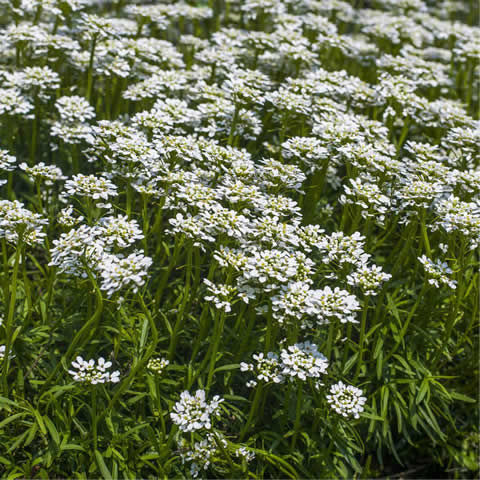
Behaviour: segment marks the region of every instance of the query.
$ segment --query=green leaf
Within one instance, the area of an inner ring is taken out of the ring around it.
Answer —
[[[60,444],[60,438],[57,430],[55,426],[48,416],[44,416],[44,421],[47,428],[53,440],[57,446]]]
[[[429,386],[429,382],[427,378],[424,378],[421,383],[420,388],[418,394],[416,398],[416,405],[420,404],[426,395],[429,394],[430,390]]]
[[[452,391],[454,392],[449,392],[450,395],[453,399],[469,403],[477,403],[477,400],[474,399],[463,394],[456,392]]]
[[[98,466],[102,475],[105,480],[111,480],[112,476],[105,462],[103,457],[99,451],[95,449],[95,455],[97,463]]]
[[[239,369],[240,365],[241,364],[229,364],[217,368],[213,371],[215,372],[228,371],[232,370]]]
[[[27,414],[25,412],[21,412],[19,413],[18,413],[8,417],[0,423],[0,429],[4,427],[10,423],[18,419],[19,418],[21,418]]]

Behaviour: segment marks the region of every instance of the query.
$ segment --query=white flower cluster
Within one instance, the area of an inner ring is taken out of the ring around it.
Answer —
[[[147,369],[151,370],[153,372],[158,375],[161,375],[166,368],[170,363],[167,359],[158,357],[154,358],[150,358],[147,364]]]
[[[102,280],[100,288],[106,292],[107,296],[111,296],[116,292],[128,286],[133,293],[137,293],[140,287],[144,285],[149,268],[152,264],[152,259],[143,255],[142,253],[133,253],[124,258],[122,258],[117,255],[112,255],[104,254],[99,265],[99,269]]]
[[[364,265],[347,277],[347,280],[350,285],[361,288],[365,295],[374,296],[379,293],[379,288],[383,282],[388,281],[392,276],[382,271],[381,267],[374,265]]]
[[[20,239],[24,242],[31,245],[42,243],[46,234],[43,230],[43,226],[49,222],[39,214],[26,209],[22,203],[16,200],[12,201],[6,200],[0,200],[0,237],[5,238],[7,242],[17,245]]]
[[[76,370],[69,370],[68,372],[72,375],[74,380],[78,382],[83,382],[91,384],[110,383],[116,383],[120,381],[120,372],[116,371],[110,372],[108,369],[112,366],[112,362],[106,361],[102,356],[96,361],[92,359],[88,361],[84,360],[81,356],[77,356],[75,361],[73,361],[71,365]]]
[[[206,301],[213,302],[216,308],[222,310],[228,314],[231,310],[231,302],[234,297],[236,292],[236,288],[229,285],[221,284],[215,285],[212,281],[211,283],[208,279],[204,279],[204,282],[210,295],[204,297]]]
[[[183,464],[188,463],[190,464],[190,473],[193,478],[197,478],[202,470],[207,470],[211,463],[211,461],[218,453],[218,447],[212,434],[207,434],[205,438],[202,440],[189,445],[188,442],[183,439],[180,443],[180,456]]]
[[[37,182],[43,181],[47,186],[53,185],[57,181],[63,180],[66,178],[59,167],[52,165],[47,165],[43,162],[40,162],[30,167],[25,163],[21,163],[20,168],[33,178]]]
[[[99,199],[107,200],[111,197],[117,195],[117,186],[104,176],[78,174],[73,176],[73,178],[66,181],[64,196],[67,197],[76,195],[77,196],[82,196],[96,200],[101,200]]]
[[[361,394],[363,394],[362,390],[350,385],[345,385],[341,380],[338,383],[333,385],[330,389],[330,394],[326,396],[328,402],[335,411],[344,417],[353,417],[358,419],[360,415],[359,415],[364,409],[364,405],[367,399]]]
[[[86,268],[97,275],[101,281],[100,288],[110,296],[122,289],[129,288],[134,294],[145,284],[148,271],[153,262],[151,258],[146,256],[140,250],[125,256],[122,252],[115,254],[111,252],[115,248],[126,248],[130,246],[143,236],[135,220],[128,221],[125,217],[121,216],[116,217],[110,216],[102,218],[97,225],[92,227],[82,224],[78,227],[62,234],[58,240],[53,240],[53,246],[50,251],[51,257],[50,265],[58,267],[60,271],[76,276],[86,278],[88,274]],[[72,217],[73,208],[69,207],[61,213],[60,221],[66,226],[73,226],[82,219]]]
[[[281,373],[281,366],[278,355],[273,352],[268,352],[266,356],[262,353],[254,354],[253,357],[256,363],[250,363],[242,362],[240,365],[240,371],[249,371],[253,372],[257,380],[269,383],[269,382],[280,383],[284,381],[284,377]],[[246,383],[248,387],[253,387],[257,384],[256,380],[252,380]]]
[[[204,390],[197,390],[194,396],[187,391],[181,392],[180,399],[174,406],[173,411],[170,415],[174,423],[179,426],[180,430],[184,432],[192,432],[204,428],[209,430],[212,426],[212,417],[219,415],[220,404],[224,400],[216,394],[210,402],[206,402],[206,395]]]
[[[429,277],[428,282],[438,288],[442,285],[440,284],[445,285],[454,290],[456,289],[456,281],[451,279],[449,276],[454,272],[450,269],[447,263],[440,260],[433,261],[424,255],[417,258],[423,266],[426,272]]]
[[[193,478],[197,478],[201,471],[206,471],[214,461],[215,457],[221,456],[222,454],[219,443],[225,451],[229,446],[223,435],[216,433],[216,439],[213,433],[207,433],[202,440],[191,443],[182,438],[179,443],[179,453],[183,464],[190,463],[190,473]],[[251,462],[255,457],[255,453],[246,447],[242,446],[234,450],[234,456],[247,463]]]
[[[257,381],[262,381],[266,383],[282,383],[286,379],[298,379],[304,381],[308,378],[317,378],[326,373],[328,366],[328,361],[324,355],[318,351],[317,345],[307,341],[306,342],[294,344],[281,351],[280,356],[273,352],[269,352],[266,356],[262,353],[252,355],[256,363],[250,363],[242,362],[239,367],[242,372],[249,371],[255,375],[255,380],[251,380],[247,382],[247,387],[253,387],[257,385]]]
[[[328,286],[321,290],[310,289],[309,285],[302,282],[293,282],[282,288],[280,293],[272,297],[272,305],[273,315],[281,324],[288,321],[299,322],[302,328],[312,328],[319,325],[324,325],[337,318],[342,323],[357,323],[355,317],[357,312],[360,308],[359,302],[354,295],[350,295],[347,291],[336,287],[333,290]]]
[[[308,378],[317,378],[326,373],[328,366],[328,360],[323,354],[319,352],[316,344],[315,345],[308,341],[292,345],[281,351],[281,362],[282,373],[285,377],[296,378],[304,381]]]

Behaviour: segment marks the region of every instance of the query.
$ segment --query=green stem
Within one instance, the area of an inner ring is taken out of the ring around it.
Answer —
[[[158,332],[154,320],[145,304],[142,296],[138,293],[137,298],[148,321],[152,335],[152,341],[150,345],[142,359],[134,365],[127,377],[120,385],[104,411],[99,418],[103,419],[107,413],[111,411],[113,407],[123,393],[131,384],[135,378],[139,370],[145,366],[152,355],[154,353],[158,343]]]
[[[432,372],[437,367],[442,355],[445,351],[448,343],[450,341],[459,311],[463,295],[465,282],[463,278],[465,274],[465,258],[466,240],[462,237],[461,242],[460,251],[458,261],[459,265],[457,289],[455,300],[451,305],[450,312],[447,322],[447,326],[441,343],[434,354],[432,361]]]
[[[93,68],[95,49],[97,40],[97,36],[98,35],[94,34],[92,41],[90,52],[89,64],[87,76],[87,82],[86,99],[90,102],[93,84]]]
[[[45,391],[58,372],[62,365],[67,368],[66,362],[71,356],[77,346],[84,339],[85,335],[87,338],[95,332],[97,323],[98,322],[103,311],[103,297],[90,271],[87,268],[87,272],[94,288],[96,299],[96,308],[93,314],[89,319],[77,333],[70,344],[69,347],[59,363],[58,363],[43,385],[42,392]]]
[[[34,101],[34,115],[32,129],[32,134],[30,146],[30,154],[29,161],[31,167],[35,164],[35,158],[37,142],[38,130],[39,105],[38,95],[36,93]]]
[[[6,343],[4,355],[4,363],[2,375],[3,393],[4,397],[8,397],[8,384],[7,380],[10,363],[10,352],[12,344],[12,328],[14,317],[17,292],[17,285],[19,265],[23,246],[23,241],[21,236],[19,234],[19,242],[16,249],[13,272],[12,274],[9,305],[7,320],[5,325],[6,335]]]
[[[223,332],[226,314],[222,311],[217,322],[216,322],[214,330],[214,336],[213,347],[212,352],[210,358],[210,364],[207,381],[206,390],[208,392],[211,386],[213,378],[216,363],[216,359],[219,345],[221,337]]]
[[[427,209],[423,208],[421,214],[421,229],[426,253],[429,258],[431,258],[431,250],[430,243],[428,238],[428,234],[426,226],[426,210]]]
[[[354,384],[359,376],[362,364],[363,356],[363,347],[365,339],[366,324],[369,305],[369,296],[367,296],[364,301],[364,305],[361,320],[360,329],[359,348],[356,369],[354,379]]]
[[[300,429],[301,415],[303,396],[303,386],[301,381],[297,381],[297,392],[296,413],[294,425],[294,433],[292,437],[291,448],[295,450],[295,447],[298,436]]]
[[[275,334],[274,329],[273,318],[273,314],[270,306],[267,318],[266,334],[265,345],[265,354],[269,352],[271,349],[273,342]]]
[[[169,348],[168,357],[170,361],[173,359],[178,341],[178,335],[181,330],[185,320],[185,312],[187,303],[190,296],[190,290],[192,271],[192,247],[193,246],[189,245],[187,251],[187,259],[185,279],[185,287],[183,291],[183,295],[182,302],[179,308],[176,321],[173,330]]]
[[[239,104],[235,103],[235,108],[231,126],[228,139],[228,145],[231,146],[233,145],[233,142],[235,134],[235,130],[238,120],[238,119],[240,108]]]
[[[91,404],[92,420],[92,431],[94,450],[98,449],[97,448],[97,397],[96,386],[94,385],[92,386],[91,395],[91,400],[92,406]]]
[[[328,332],[327,342],[326,346],[325,355],[328,360],[330,360],[333,344],[333,340],[336,327],[336,321],[335,323],[331,320],[330,320]]]
[[[245,435],[249,430],[254,419],[259,406],[262,395],[263,385],[259,384],[256,389],[254,397],[249,413],[246,423],[240,434],[239,441],[241,442],[245,436]]]

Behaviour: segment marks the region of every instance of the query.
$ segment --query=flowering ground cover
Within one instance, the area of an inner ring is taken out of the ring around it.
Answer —
[[[1,0],[0,5],[0,237],[2,262],[0,272],[0,477],[7,478],[479,478],[479,417],[478,413],[480,180],[479,61],[478,2],[442,0],[240,0],[125,2],[89,0]]]

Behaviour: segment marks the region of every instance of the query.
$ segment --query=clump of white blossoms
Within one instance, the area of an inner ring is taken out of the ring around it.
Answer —
[[[262,353],[254,354],[253,357],[256,363],[250,363],[242,362],[240,365],[240,371],[250,371],[255,374],[256,380],[247,381],[247,387],[253,387],[257,385],[257,380],[267,382],[280,383],[284,381],[284,377],[281,371],[281,364],[278,355],[273,352],[268,352],[266,356]]]
[[[117,187],[108,179],[102,176],[88,175],[79,174],[73,176],[73,178],[66,181],[64,196],[71,196],[75,195],[87,197],[96,200],[102,199],[106,200],[110,197],[117,195]]]
[[[255,457],[255,452],[249,450],[245,447],[239,447],[235,452],[235,456],[242,459],[246,462],[248,463],[252,461]]]
[[[63,96],[56,100],[55,106],[59,112],[62,121],[71,123],[78,122],[84,122],[95,117],[95,110],[84,97],[74,95],[70,96]]]
[[[326,396],[328,402],[336,412],[345,417],[350,417],[352,416],[357,419],[359,418],[359,414],[364,410],[363,406],[367,400],[366,397],[362,396],[363,391],[353,386],[344,384],[340,380],[338,383],[333,385],[330,389],[330,395]]]
[[[26,172],[33,180],[37,182],[44,181],[46,185],[52,185],[56,181],[64,180],[66,177],[62,173],[61,169],[53,165],[47,165],[43,162],[40,162],[30,168],[26,163],[20,163],[20,168]]]
[[[166,359],[158,357],[154,358],[152,358],[148,361],[147,368],[149,370],[150,370],[156,374],[159,375],[163,372],[170,362]]]
[[[208,292],[210,292],[211,295],[205,296],[205,300],[212,302],[216,308],[222,310],[228,314],[231,310],[231,301],[234,296],[236,292],[236,288],[229,285],[223,284],[217,285],[211,282],[207,279],[204,279],[204,283],[206,284]]]
[[[126,287],[130,287],[134,293],[137,293],[139,288],[145,284],[145,277],[147,276],[149,267],[153,264],[152,258],[144,256],[142,253],[131,253],[127,258],[122,258],[116,255],[104,254],[99,266],[100,274],[102,278],[101,289],[106,291],[109,297],[119,290]]]
[[[332,317],[337,318],[342,323],[357,323],[359,322],[355,319],[356,313],[360,308],[359,302],[355,296],[350,294],[345,290],[335,287],[333,290],[328,286],[322,290],[318,290],[316,294],[316,300],[318,315],[315,323],[320,324],[330,323]],[[305,321],[303,326],[308,327],[311,325]]]
[[[181,392],[180,399],[174,406],[174,410],[170,415],[174,423],[179,426],[180,430],[184,432],[192,432],[203,428],[210,429],[212,425],[212,416],[218,416],[220,408],[220,403],[224,401],[220,396],[215,395],[210,403],[206,401],[206,395],[204,390],[197,390],[194,396],[187,391]]]
[[[5,238],[7,242],[17,244],[20,239],[24,242],[31,245],[38,243],[42,243],[45,236],[46,235],[43,230],[43,226],[49,222],[39,214],[34,213],[28,209],[24,208],[24,204],[16,200],[12,201],[6,200],[0,200],[0,237]]]
[[[436,286],[438,288],[440,288],[440,284],[446,285],[452,289],[456,289],[456,281],[449,278],[449,275],[453,273],[452,269],[448,267],[447,263],[440,260],[433,261],[424,255],[417,258],[423,266],[427,274],[430,278],[428,280],[429,284]]]
[[[120,371],[115,371],[111,372],[108,370],[112,365],[111,361],[106,362],[104,358],[100,357],[97,361],[91,359],[88,361],[84,360],[81,356],[77,356],[75,361],[73,361],[71,365],[76,369],[67,371],[72,375],[74,380],[78,382],[83,382],[92,384],[109,383],[115,383],[119,382]]]
[[[122,248],[125,248],[134,244],[136,240],[139,240],[145,238],[136,220],[128,220],[127,216],[120,216],[115,217],[110,215],[99,220],[100,234],[107,245],[115,244]]]
[[[281,351],[281,371],[284,376],[293,378],[297,378],[304,381],[308,378],[318,378],[327,371],[328,365],[328,360],[323,354],[318,351],[317,345],[308,341],[292,345]]]
[[[85,264],[93,270],[101,261],[104,254],[104,242],[99,239],[98,228],[82,224],[77,229],[72,229],[66,233],[62,233],[59,239],[53,241],[53,247],[50,249],[51,259],[49,266],[57,266],[60,272],[82,277],[86,279],[88,275],[85,270]]]
[[[179,446],[181,447],[180,454],[183,465],[187,462],[190,463],[190,473],[193,478],[197,478],[201,470],[207,470],[211,463],[211,459],[218,454],[218,447],[212,434],[207,434],[205,438],[202,440],[189,445],[186,440],[182,439]]]
[[[3,360],[5,356],[5,354],[6,346],[4,345],[0,345],[0,360]]]
[[[334,232],[330,235],[327,235],[321,238],[315,245],[323,255],[322,262],[326,264],[332,264],[338,268],[343,268],[344,264],[357,265],[361,266],[366,263],[370,255],[364,252],[365,237],[358,232],[356,232],[349,237],[342,232]]]
[[[78,224],[83,221],[84,217],[80,215],[81,216],[75,217],[73,214],[74,210],[72,205],[68,205],[70,206],[66,207],[59,212],[57,218],[57,222],[62,226],[68,228],[72,227]]]
[[[392,275],[383,272],[381,267],[374,265],[369,266],[367,265],[363,265],[346,278],[349,285],[360,287],[363,291],[365,295],[374,296],[378,294],[382,283],[390,279]]]

